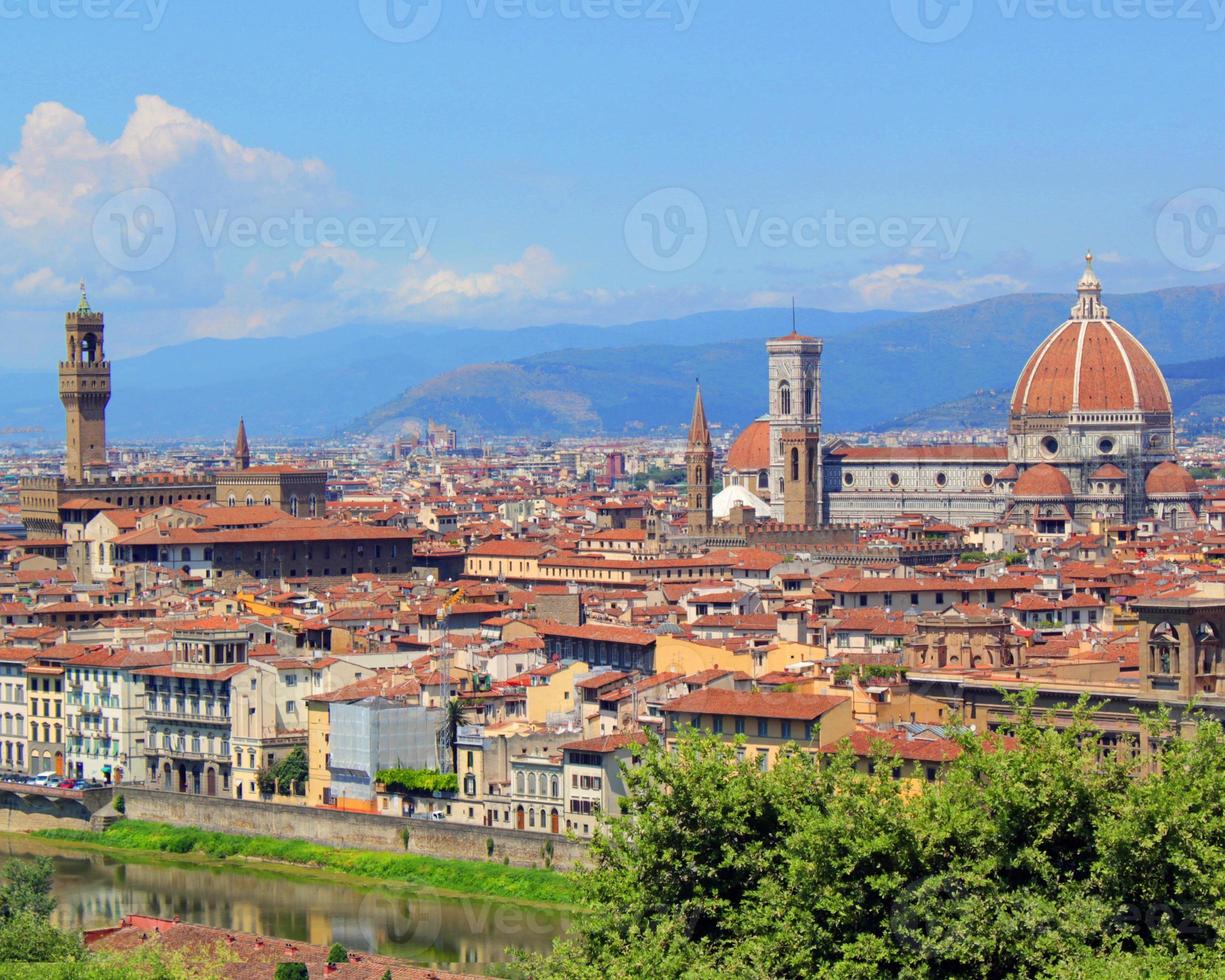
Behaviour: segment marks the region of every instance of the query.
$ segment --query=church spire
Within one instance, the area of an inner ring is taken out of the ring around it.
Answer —
[[[244,470],[250,468],[250,450],[245,425],[245,421],[241,416],[234,446],[233,458],[236,469]]]
[[[699,382],[696,391],[686,456],[686,464],[688,488],[687,512],[688,530],[690,534],[699,537],[710,532],[713,524],[713,503],[712,484],[714,455]]]
[[[92,313],[86,293],[86,286],[83,279],[79,283],[80,291],[80,299],[77,313]]]
[[[709,428],[705,414],[701,391],[700,382],[698,382],[696,392],[689,435],[689,447],[708,447],[711,443]]]

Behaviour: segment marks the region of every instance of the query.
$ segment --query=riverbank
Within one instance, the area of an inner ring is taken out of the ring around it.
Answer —
[[[573,885],[566,877],[552,870],[521,868],[494,863],[328,847],[299,840],[220,833],[138,820],[124,820],[103,831],[56,829],[31,832],[32,838],[113,850],[181,858],[189,856],[231,867],[238,863],[265,862],[323,871],[343,879],[363,880],[369,884],[386,883],[426,889],[443,894],[513,900],[570,908],[576,900]]]

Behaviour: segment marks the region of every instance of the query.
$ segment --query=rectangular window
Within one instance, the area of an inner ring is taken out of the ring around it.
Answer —
[[[735,720],[735,734],[745,734],[745,719],[741,717],[737,717]]]
[[[757,726],[757,733],[758,737],[768,737],[769,731],[768,721],[765,719],[758,719]]]
[[[780,737],[783,739],[787,739],[791,738],[791,725],[790,721],[785,720],[780,723]]]

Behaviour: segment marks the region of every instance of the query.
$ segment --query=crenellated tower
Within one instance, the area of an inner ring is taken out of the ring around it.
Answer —
[[[65,315],[66,359],[59,364],[59,394],[66,411],[66,454],[65,475],[69,481],[80,482],[106,478],[109,473],[107,461],[105,411],[111,395],[111,366],[104,356],[104,314],[90,309],[83,282],[78,309]]]

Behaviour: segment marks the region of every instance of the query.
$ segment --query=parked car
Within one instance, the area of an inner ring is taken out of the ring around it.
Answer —
[[[61,779],[58,783],[58,788],[63,789],[75,789],[79,788],[79,781],[72,778],[68,778],[66,779]]]
[[[46,787],[58,784],[63,777],[52,771],[49,771],[38,774],[29,780],[29,784],[35,786]]]

